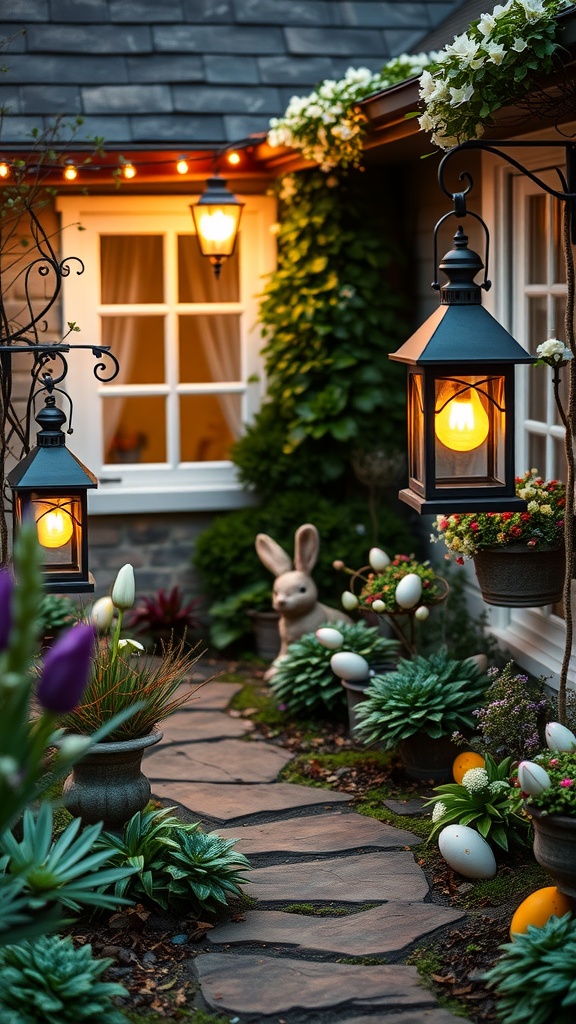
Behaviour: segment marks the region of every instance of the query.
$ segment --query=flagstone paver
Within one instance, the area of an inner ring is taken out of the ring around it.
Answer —
[[[184,683],[177,691],[178,698],[184,692],[196,691],[190,698],[190,702],[184,705],[182,710],[193,711],[200,708],[224,711],[234,697],[242,688],[241,684],[221,682],[209,679],[204,683],[198,679],[192,678],[190,684]]]
[[[395,851],[362,854],[329,859],[293,863],[288,867],[284,864],[254,869],[245,876],[251,882],[250,894],[262,901],[323,901],[357,902],[424,899],[429,890],[426,879],[411,853]]]
[[[177,802],[199,816],[206,815],[217,820],[230,822],[256,814],[279,812],[320,805],[327,809],[333,804],[349,802],[351,797],[345,794],[287,783],[257,784],[253,785],[173,782],[154,782],[153,795],[159,798]]]
[[[319,813],[315,815],[288,819],[255,825],[243,825],[232,828],[220,828],[218,833],[226,838],[231,837],[238,839],[237,848],[248,857],[275,852],[308,853],[328,853],[353,850],[367,847],[390,848],[406,847],[421,842],[421,838],[408,831],[393,827],[369,817],[351,812],[334,811],[328,814]]]
[[[162,723],[162,728],[164,735],[163,746],[172,743],[188,743],[203,742],[228,738],[238,738],[251,733],[254,729],[254,725],[250,720],[233,718],[217,710],[212,710],[193,707],[183,709],[175,713]]]
[[[376,908],[339,917],[317,917],[279,911],[252,911],[245,913],[242,920],[221,925],[207,936],[211,943],[226,944],[255,943],[288,945],[303,949],[352,956],[379,956],[400,951],[425,935],[460,919],[464,916],[463,912],[422,902],[393,902]]]
[[[273,782],[282,768],[292,759],[292,755],[285,750],[260,741],[245,741],[238,739],[226,739],[218,743],[199,743],[179,746],[175,749],[160,744],[146,759],[146,773],[151,780],[162,779],[173,779],[181,781],[219,783],[260,783]]]
[[[394,1009],[402,1007],[423,1008],[435,1005],[434,997],[419,984],[416,968],[402,965],[348,965],[255,955],[232,955],[224,953],[210,953],[197,957],[195,961],[203,997],[211,1008],[236,1014],[266,1015],[286,1013],[297,1010],[316,1010],[341,1007],[354,1008],[364,1007]]]
[[[437,1007],[427,1009],[420,1009],[416,1011],[409,1010],[398,1013],[382,1015],[368,1015],[340,1018],[337,1024],[463,1024],[463,1017],[455,1016],[447,1010]]]

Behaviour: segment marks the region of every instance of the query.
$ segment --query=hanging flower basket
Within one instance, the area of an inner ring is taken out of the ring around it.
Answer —
[[[562,599],[565,571],[565,552],[563,546],[537,549],[521,544],[510,544],[484,548],[474,554],[473,558],[477,579],[485,602],[492,605],[511,607],[536,607],[552,604]]]

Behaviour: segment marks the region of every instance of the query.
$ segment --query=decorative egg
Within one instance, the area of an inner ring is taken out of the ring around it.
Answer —
[[[353,652],[340,651],[331,656],[330,663],[332,670],[337,677],[351,682],[364,680],[369,677],[369,665],[365,658]]]
[[[345,609],[349,611],[353,610],[357,608],[359,603],[357,597],[350,591],[344,591],[341,597],[341,601],[342,605]]]
[[[557,722],[550,722],[546,724],[545,731],[546,742],[549,749],[562,752],[570,752],[576,750],[576,737],[572,731],[563,725]]]
[[[440,852],[450,867],[465,877],[483,879],[492,878],[496,873],[496,862],[493,851],[487,842],[473,829],[467,826],[453,824],[445,827],[439,834],[438,841]]]
[[[371,610],[377,613],[382,613],[386,610],[386,606],[385,602],[380,599],[376,599],[371,606]]]
[[[422,605],[415,610],[414,617],[419,621],[424,621],[428,618],[430,613],[428,607]]]
[[[531,796],[536,796],[549,789],[551,784],[549,775],[543,767],[535,762],[527,761],[522,761],[518,766],[517,774],[521,789],[525,793]]]
[[[316,638],[321,645],[327,649],[336,650],[340,648],[344,642],[344,638],[340,631],[331,627],[320,627],[315,634]]]
[[[510,927],[510,936],[513,941],[516,935],[526,933],[529,926],[543,927],[551,916],[561,917],[573,909],[573,901],[554,886],[549,886],[540,889],[528,896],[518,907],[513,915]]]
[[[374,547],[370,549],[369,556],[369,562],[371,567],[374,571],[379,573],[383,572],[390,563],[390,559],[386,552],[379,548]]]
[[[481,755],[473,751],[462,751],[453,762],[452,771],[454,779],[457,784],[462,784],[463,778],[467,771],[473,768],[483,768],[485,765],[485,760]]]
[[[409,609],[415,606],[419,602],[422,592],[422,582],[420,577],[416,574],[410,573],[403,577],[397,585],[395,593],[395,599],[398,605],[402,608]]]

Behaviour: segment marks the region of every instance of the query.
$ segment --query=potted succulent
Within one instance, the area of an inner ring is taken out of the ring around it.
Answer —
[[[576,900],[576,737],[571,730],[555,721],[546,725],[546,740],[549,750],[538,755],[533,761],[521,761],[518,767],[518,780],[525,802],[525,810],[531,818],[534,831],[534,857],[551,876],[558,889],[570,897]]]
[[[150,797],[150,783],[141,771],[141,761],[145,749],[163,738],[157,725],[193,695],[196,689],[182,690],[181,685],[201,656],[182,639],[162,643],[160,653],[146,656],[141,642],[121,637],[124,613],[133,606],[135,592],[133,567],[127,564],[119,570],[110,598],[101,598],[92,609],[92,620],[102,633],[95,651],[90,678],[81,699],[72,710],[61,716],[59,724],[69,732],[87,735],[104,725],[119,711],[129,709],[132,715],[111,731],[105,742],[93,745],[88,754],[78,762],[64,784],[63,801],[67,809],[87,823],[103,821],[108,828],[117,828],[145,806]],[[105,635],[112,625],[115,611],[117,616],[112,636]]]
[[[411,659],[401,659],[395,671],[373,677],[357,712],[356,735],[367,744],[376,744],[387,750],[397,750],[408,775],[415,778],[441,781],[449,776],[452,763],[458,751],[452,741],[452,733],[474,729],[473,711],[481,701],[487,683],[486,678],[473,658],[458,661],[449,658],[443,650],[428,657],[416,656]]]
[[[561,599],[565,571],[564,530],[565,486],[558,480],[544,481],[533,468],[516,479],[516,495],[527,502],[526,512],[487,512],[438,516],[434,523],[437,540],[442,539],[458,564],[463,564],[465,558],[472,558],[483,598],[487,603],[500,606],[533,607],[551,604]]]
[[[179,586],[174,586],[169,591],[162,588],[153,596],[140,598],[128,617],[128,627],[147,637],[154,644],[174,638],[182,639],[191,632],[199,631],[200,621],[198,615],[199,598],[193,598],[186,602]]]

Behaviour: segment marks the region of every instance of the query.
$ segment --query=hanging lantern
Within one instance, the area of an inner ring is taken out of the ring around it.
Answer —
[[[460,226],[454,238],[454,249],[447,254],[439,265],[449,281],[440,288],[440,307],[390,359],[408,364],[408,445],[409,485],[398,496],[420,513],[431,514],[476,511],[512,511],[525,509],[526,503],[515,496],[514,443],[515,365],[535,361],[481,304],[481,287],[473,279],[484,266],[478,254],[468,249],[468,238]]]
[[[97,479],[66,447],[62,425],[67,421],[64,412],[56,406],[54,395],[47,395],[45,406],[35,418],[41,428],[37,435],[37,445],[12,471],[7,478],[13,494],[14,531],[15,535],[23,520],[31,517],[35,521],[43,561],[41,567],[45,589],[51,592],[70,593],[90,592],[94,590],[94,581],[88,569],[87,490],[97,486]]]
[[[198,241],[202,255],[207,257],[214,266],[215,274],[218,278],[223,261],[233,254],[235,246],[242,210],[245,204],[239,201],[226,187],[226,182],[217,174],[208,180],[206,187],[197,203],[190,207]]]

